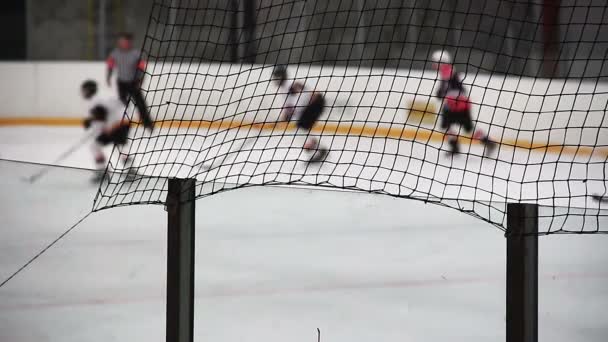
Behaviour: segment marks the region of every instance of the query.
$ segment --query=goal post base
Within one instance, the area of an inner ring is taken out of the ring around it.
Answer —
[[[195,193],[196,179],[180,179],[174,178],[168,180],[168,190],[166,205],[168,220],[167,243],[167,292],[166,315],[166,342],[193,342],[194,322],[194,267],[195,245]]]
[[[506,342],[538,342],[538,204],[510,203],[507,206],[507,223],[506,238],[507,242],[506,279]]]

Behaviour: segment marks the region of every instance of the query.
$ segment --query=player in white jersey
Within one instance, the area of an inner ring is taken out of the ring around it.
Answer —
[[[130,163],[130,159],[127,155],[123,155],[121,149],[126,145],[130,126],[129,122],[123,119],[124,104],[117,98],[111,97],[105,98],[98,95],[96,81],[88,80],[81,85],[81,93],[83,97],[88,103],[88,116],[84,121],[85,128],[92,131],[94,138],[91,148],[95,162],[97,171],[94,181],[101,181],[106,163],[106,158],[102,148],[110,143],[116,145],[121,153],[121,161],[128,167]]]
[[[282,108],[281,117],[282,120],[296,120],[297,128],[306,132],[306,139],[303,145],[303,149],[312,154],[308,162],[320,162],[324,161],[329,151],[319,144],[319,139],[311,134],[311,130],[323,112],[325,107],[325,100],[323,94],[306,88],[304,84],[300,82],[288,80],[287,70],[283,67],[276,67],[273,72],[273,80],[279,89],[281,93],[287,94],[286,99]]]

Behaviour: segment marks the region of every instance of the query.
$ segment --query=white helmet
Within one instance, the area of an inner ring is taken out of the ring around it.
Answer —
[[[442,50],[436,50],[431,56],[431,61],[435,63],[450,64],[452,63],[452,58],[448,51]]]

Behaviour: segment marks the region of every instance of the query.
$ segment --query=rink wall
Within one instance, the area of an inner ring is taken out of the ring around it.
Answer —
[[[557,143],[562,144],[608,145],[608,125],[604,116],[608,106],[608,84],[576,79],[568,80],[524,78],[499,75],[473,74],[464,79],[469,87],[479,127],[502,139],[525,140],[537,144]],[[147,99],[157,120],[180,118],[191,120],[212,120],[231,119],[250,121],[270,121],[278,118],[281,99],[270,81],[271,67],[259,65],[183,64],[158,63],[149,65],[145,87]],[[300,65],[291,67],[289,71],[297,78],[325,93],[330,110],[327,121],[372,126],[406,124],[409,103],[414,99],[420,102],[428,101],[436,84],[436,75],[433,71]],[[69,123],[85,115],[86,106],[79,97],[78,88],[83,79],[92,78],[99,82],[103,93],[112,94],[113,90],[105,87],[105,65],[100,62],[9,62],[0,64],[0,118],[30,118],[21,122],[32,123],[39,119],[47,120],[39,122]],[[51,121],[53,118],[67,118],[72,120]]]

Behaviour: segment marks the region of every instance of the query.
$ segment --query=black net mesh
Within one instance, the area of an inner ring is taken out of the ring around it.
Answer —
[[[142,88],[157,126],[152,134],[136,125],[123,152],[133,158],[133,173],[125,177],[116,149],[95,202],[95,209],[140,203],[164,203],[168,177],[197,178],[197,197],[251,185],[294,185],[371,192],[441,204],[475,215],[503,229],[506,223],[506,202],[539,203],[542,233],[569,232],[606,232],[608,209],[604,201],[608,152],[608,128],[605,118],[608,102],[608,68],[604,62],[608,51],[608,5],[603,1],[562,1],[560,6],[522,1],[391,1],[387,0],[295,1],[284,0],[234,1],[155,0],[142,52],[148,63]],[[273,72],[279,67],[287,72],[281,85]],[[127,112],[130,119],[137,120],[137,112],[131,104]]]

